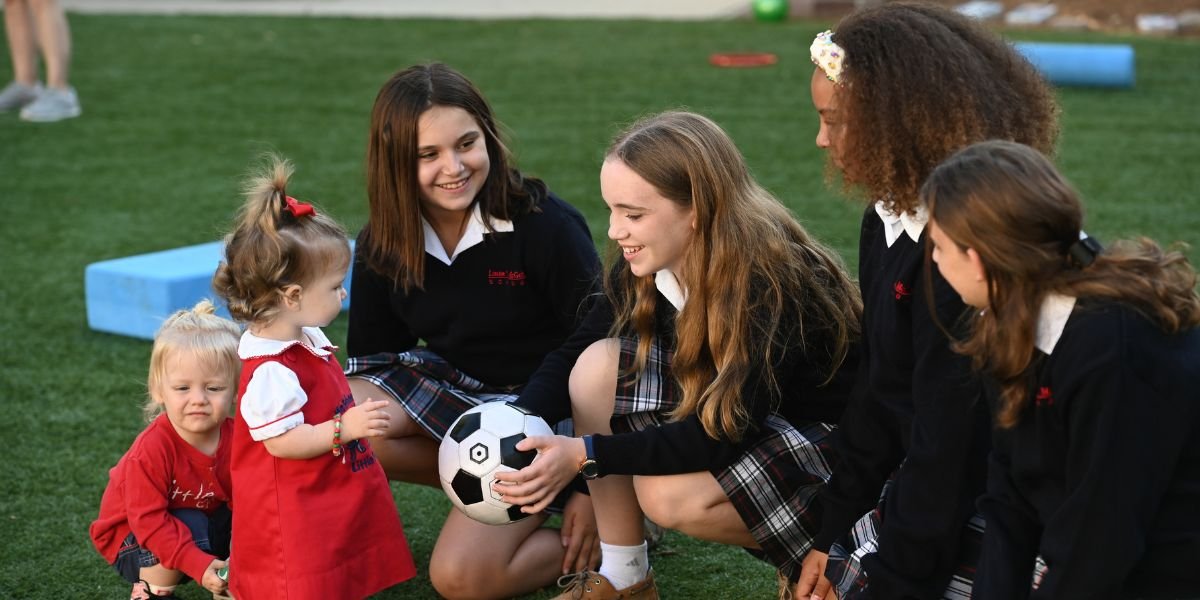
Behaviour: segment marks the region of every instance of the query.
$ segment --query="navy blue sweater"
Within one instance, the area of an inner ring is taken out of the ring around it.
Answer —
[[[986,599],[1047,598],[1175,598],[1200,596],[1200,401],[1200,328],[1169,337],[1130,307],[1112,303],[1078,303],[1051,355],[1037,351],[1031,370],[1031,395],[1016,427],[997,431],[985,495],[978,503],[988,525],[973,597]],[[1049,566],[1037,590],[1029,589],[1035,556],[1040,554]]]
[[[513,218],[514,231],[485,234],[483,242],[461,252],[449,266],[426,254],[424,288],[405,293],[390,274],[376,273],[356,257],[352,277],[347,352],[352,358],[382,352],[404,352],[416,346],[419,340],[458,369],[490,386],[507,387],[523,385],[548,354],[566,340],[584,314],[580,303],[595,289],[600,263],[585,220],[577,210],[552,194],[538,204],[541,210]]]
[[[927,229],[916,243],[903,233],[891,248],[886,246],[882,222],[872,206],[864,214],[860,242],[860,284],[864,300],[863,353],[857,383],[836,434],[838,458],[831,481],[822,492],[823,523],[813,547],[824,552],[862,516],[876,505],[884,482],[896,474],[885,504],[878,550],[862,560],[870,582],[867,589],[872,598],[939,598],[958,562],[960,535],[984,487],[989,435],[987,407],[981,396],[979,378],[972,373],[969,359],[954,353],[939,323],[950,329],[960,324],[967,307],[934,267],[927,270],[924,259]],[[930,288],[937,322],[930,311]]]
[[[594,450],[601,474],[660,475],[722,470],[740,456],[747,446],[757,440],[761,423],[774,411],[791,422],[836,422],[844,409],[857,359],[856,349],[847,357],[834,380],[825,385],[833,341],[829,330],[816,323],[809,323],[807,330],[807,349],[795,343],[776,352],[774,365],[761,361],[742,387],[742,399],[749,418],[748,429],[740,442],[708,436],[696,414],[636,432],[594,436]],[[523,391],[517,403],[541,415],[550,423],[571,415],[567,383],[570,372],[580,354],[593,342],[609,337],[614,320],[613,306],[606,296],[600,295],[582,324],[562,347],[550,355]],[[655,334],[661,346],[671,351],[675,346],[675,309],[660,292],[656,298]],[[776,395],[767,384],[768,368],[780,386]],[[798,320],[793,316],[782,328],[794,327]]]

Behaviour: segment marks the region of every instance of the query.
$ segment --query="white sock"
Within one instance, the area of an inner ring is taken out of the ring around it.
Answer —
[[[648,572],[648,545],[644,542],[636,546],[623,546],[611,545],[601,542],[601,564],[599,572],[618,590],[624,589],[644,579]]]

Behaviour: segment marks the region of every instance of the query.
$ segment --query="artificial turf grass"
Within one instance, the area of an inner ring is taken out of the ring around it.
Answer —
[[[473,22],[284,18],[160,17],[70,15],[76,54],[72,76],[85,110],[80,118],[44,126],[20,122],[13,113],[0,115],[0,270],[1,401],[7,410],[0,432],[10,441],[10,456],[0,467],[0,556],[0,598],[117,597],[129,591],[91,548],[87,534],[110,468],[141,428],[140,411],[150,344],[86,329],[82,269],[90,262],[218,239],[238,208],[239,179],[264,150],[277,150],[297,163],[292,195],[317,203],[354,232],[366,217],[363,166],[369,110],[377,89],[392,72],[415,62],[438,58],[467,73],[484,92],[509,130],[521,166],[585,212],[597,242],[604,240],[607,216],[598,195],[597,172],[605,146],[619,125],[654,111],[683,106],[705,113],[729,129],[759,180],[785,200],[815,235],[840,251],[850,265],[856,264],[859,207],[822,182],[822,156],[813,144],[817,125],[808,99],[808,43],[827,23],[572,21]],[[1020,33],[1022,39],[1134,43],[1138,54],[1138,84],[1132,91],[1062,90],[1064,134],[1058,161],[1089,203],[1089,230],[1104,240],[1144,233],[1161,240],[1200,241],[1196,204],[1200,140],[1200,46],[1195,41]],[[654,562],[664,597],[767,598],[775,591],[771,568],[736,550],[672,535]],[[418,562],[426,562],[448,504],[437,490],[392,484]],[[712,51],[775,51],[781,63],[766,69],[715,69],[705,62]],[[379,596],[387,598],[433,598],[424,574]],[[331,340],[345,340],[344,317],[328,329]],[[204,598],[196,586],[183,586],[184,598]],[[12,77],[4,61],[0,80]]]

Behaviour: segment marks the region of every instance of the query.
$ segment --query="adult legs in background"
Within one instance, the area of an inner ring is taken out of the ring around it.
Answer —
[[[70,31],[64,11],[57,0],[5,0],[5,23],[14,70],[14,81],[0,93],[0,112],[21,108],[21,118],[27,121],[50,122],[80,116],[81,110],[76,92],[69,84],[69,68],[71,48]],[[39,50],[44,64],[47,86],[43,89],[37,82],[36,58]]]
[[[28,0],[6,0],[4,14],[5,25],[15,82],[23,85],[33,87],[37,82],[37,61],[36,48],[37,40],[32,22],[32,17]]]
[[[46,73],[46,85],[52,89],[65,90],[69,88],[68,80],[71,45],[69,26],[64,11],[57,0],[23,0],[28,3]]]

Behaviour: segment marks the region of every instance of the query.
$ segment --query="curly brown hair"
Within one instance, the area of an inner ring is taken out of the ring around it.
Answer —
[[[923,3],[891,3],[852,13],[836,27],[833,40],[846,52],[835,94],[839,121],[847,125],[839,138],[838,159],[844,184],[852,191],[863,191],[871,201],[880,200],[895,213],[916,210],[920,185],[937,164],[962,147],[988,139],[1005,139],[1028,145],[1052,155],[1059,132],[1058,107],[1053,91],[1034,67],[1008,43],[973,20],[947,8]]]

